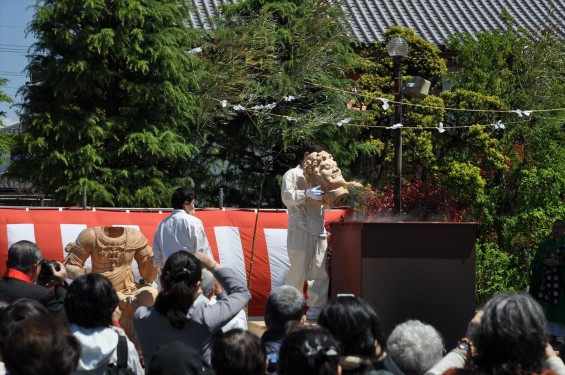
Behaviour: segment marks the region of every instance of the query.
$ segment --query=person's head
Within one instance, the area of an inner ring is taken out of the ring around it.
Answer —
[[[198,293],[200,287],[202,276],[202,269],[201,262],[192,254],[186,251],[177,251],[167,258],[160,277],[162,290],[158,295],[155,302],[155,308],[157,312],[167,317],[171,325],[176,328],[181,329],[184,327],[188,310],[192,305]]]
[[[303,318],[306,305],[304,294],[294,287],[288,285],[284,285],[272,289],[270,293],[266,304],[264,317],[267,328],[284,328],[284,325],[289,321],[301,321]]]
[[[421,322],[417,320],[409,320],[396,326],[389,336],[387,342],[387,353],[401,370],[406,375],[423,375],[439,361],[443,357],[444,351],[443,339],[435,328],[430,325]]]
[[[115,289],[111,282],[105,277],[97,273],[88,273],[77,278],[71,283],[67,289],[64,305],[69,322],[85,328],[107,327],[112,325],[112,315],[119,303],[119,299]]]
[[[203,359],[200,351],[179,341],[174,341],[172,343],[160,346],[152,357],[149,365],[148,374],[153,375],[187,375],[212,374],[211,368]]]
[[[322,147],[318,143],[314,141],[308,140],[309,141],[304,141],[300,148],[298,148],[296,155],[297,162],[302,163],[305,157],[309,154],[314,152],[318,152],[322,151]]]
[[[327,304],[323,307],[318,318],[318,324],[327,329],[340,344],[343,355],[354,355],[372,358],[381,354],[385,349],[385,336],[382,330],[380,320],[374,309],[363,299],[353,296],[337,296],[329,300]]]
[[[202,272],[202,279],[200,287],[202,291],[202,294],[208,298],[212,297],[214,284],[215,279],[213,273],[204,268],[203,267]]]
[[[22,298],[24,299],[19,299],[10,304],[6,305],[2,310],[0,314],[0,359],[2,356],[4,342],[9,333],[22,321],[30,317],[48,314],[48,310],[43,304],[36,300]]]
[[[4,360],[5,366],[11,375],[71,375],[76,369],[81,353],[81,347],[79,342],[61,319],[51,315],[40,315],[25,319],[18,324],[7,337],[5,343]]]
[[[552,236],[557,239],[559,239],[565,236],[565,221],[559,219],[554,222],[554,223],[552,227]]]
[[[29,275],[32,281],[35,281],[41,269],[41,261],[43,258],[41,251],[35,243],[27,240],[23,240],[15,243],[10,246],[6,263],[6,267],[18,270]]]
[[[195,194],[193,190],[187,187],[180,187],[174,191],[172,197],[171,201],[173,209],[182,209],[189,213],[193,212],[195,207],[194,208],[195,198]]]
[[[313,326],[299,326],[289,331],[283,340],[279,354],[279,365],[278,374],[283,375],[336,375],[341,373],[339,362],[338,344],[327,330],[321,327]]]
[[[266,350],[259,337],[249,331],[238,329],[232,329],[218,339],[214,341],[212,352],[211,362],[216,375],[262,375],[266,373]]]
[[[510,374],[540,372],[547,341],[545,328],[546,320],[539,304],[528,293],[508,293],[492,297],[485,305],[481,320],[474,333],[474,344],[477,352],[473,362],[484,373]]]

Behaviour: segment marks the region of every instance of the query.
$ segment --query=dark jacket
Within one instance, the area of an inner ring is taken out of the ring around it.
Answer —
[[[21,280],[6,277],[1,279],[0,280],[0,300],[9,303],[21,298],[26,298],[36,300],[43,304],[49,311],[57,313],[64,313],[64,300],[66,293],[64,286],[56,286],[54,292],[42,286],[34,284],[31,284]]]

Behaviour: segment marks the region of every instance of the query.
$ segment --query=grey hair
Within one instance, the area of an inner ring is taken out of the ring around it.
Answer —
[[[443,357],[444,347],[443,339],[435,328],[418,320],[409,320],[396,326],[389,336],[387,343],[387,352],[402,371],[409,374],[423,375]]]
[[[265,310],[265,319],[268,323],[268,327],[274,327],[283,328],[288,321],[296,320],[300,320],[304,312],[306,304],[303,293],[294,287],[288,285],[284,285],[272,289],[269,295]]]
[[[208,297],[211,293],[214,282],[214,275],[208,270],[204,268],[202,270],[202,275],[201,288],[204,296]]]
[[[10,246],[6,263],[7,268],[12,268],[23,272],[28,273],[36,263],[42,259],[42,254],[37,245],[33,242],[24,240],[15,243]]]

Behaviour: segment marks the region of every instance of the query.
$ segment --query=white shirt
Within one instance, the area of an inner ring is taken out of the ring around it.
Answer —
[[[324,206],[320,202],[307,197],[305,191],[309,186],[304,176],[302,167],[298,166],[295,168],[291,169],[284,174],[281,189],[281,198],[288,210],[288,231],[301,231],[317,235],[325,234],[324,219]]]
[[[204,230],[203,224],[201,220],[187,213],[182,209],[175,209],[171,214],[160,223],[155,234],[153,242],[154,259],[153,264],[160,267],[163,266],[169,256],[174,253],[183,250],[192,253],[200,251],[212,257],[212,252]]]
[[[232,329],[236,329],[248,330],[248,324],[247,315],[244,309],[241,309],[236,316],[222,327],[222,332],[226,333],[227,332]],[[212,296],[209,300],[209,305],[213,305],[217,303],[216,296]]]

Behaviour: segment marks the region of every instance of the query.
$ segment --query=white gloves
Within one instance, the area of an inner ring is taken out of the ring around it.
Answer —
[[[323,198],[324,191],[322,190],[320,185],[313,187],[306,190],[305,191],[306,196],[312,199],[317,200],[322,200]]]

